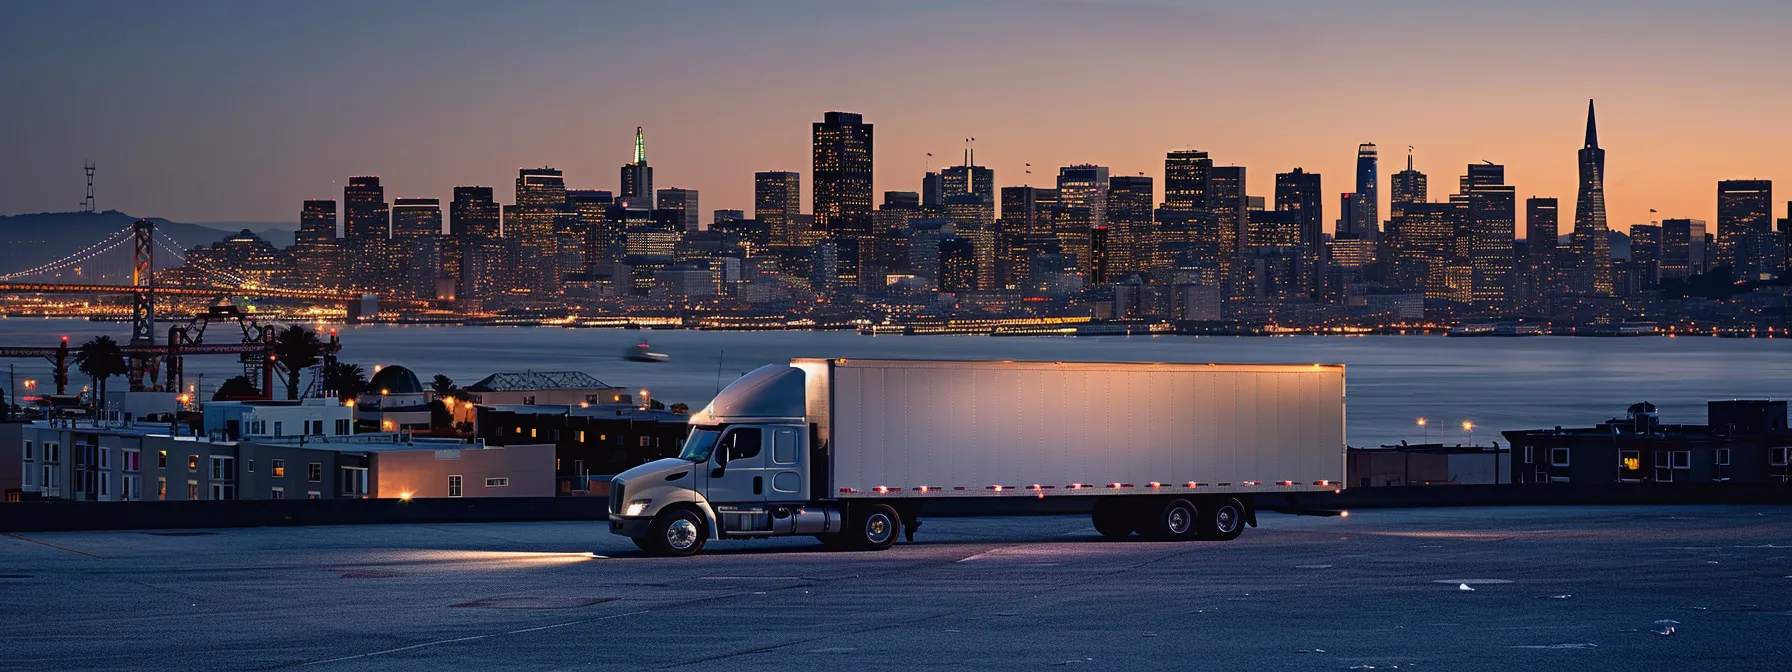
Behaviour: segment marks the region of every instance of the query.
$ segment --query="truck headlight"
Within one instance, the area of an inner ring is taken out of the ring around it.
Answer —
[[[640,499],[631,501],[627,504],[623,515],[627,517],[633,517],[640,516],[652,502],[654,500],[648,499]]]

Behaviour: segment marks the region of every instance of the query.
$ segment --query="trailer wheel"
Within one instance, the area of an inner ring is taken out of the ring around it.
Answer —
[[[1143,511],[1150,512],[1150,516],[1141,519],[1141,529],[1146,537],[1156,541],[1186,541],[1195,538],[1198,525],[1198,509],[1187,499],[1175,498],[1164,502],[1158,507],[1146,506],[1140,507]]]
[[[691,556],[701,551],[707,539],[706,523],[696,512],[686,508],[673,508],[661,512],[654,520],[650,528],[650,535],[644,540],[648,553],[658,556]]]
[[[1198,519],[1200,523],[1199,532],[1201,538],[1230,541],[1237,538],[1242,532],[1245,525],[1247,510],[1242,501],[1232,497],[1219,497],[1209,501]]]
[[[901,518],[892,506],[884,504],[874,504],[863,509],[853,517],[853,525],[847,533],[853,546],[865,550],[883,550],[893,545],[901,532]]]
[[[1090,516],[1096,531],[1105,538],[1114,540],[1125,539],[1134,533],[1134,523],[1128,506],[1123,502],[1105,497],[1097,501]]]

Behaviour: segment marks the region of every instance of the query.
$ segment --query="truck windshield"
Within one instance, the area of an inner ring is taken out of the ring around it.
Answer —
[[[710,458],[720,432],[720,428],[714,428],[694,427],[687,439],[679,458],[696,463],[706,463]]]

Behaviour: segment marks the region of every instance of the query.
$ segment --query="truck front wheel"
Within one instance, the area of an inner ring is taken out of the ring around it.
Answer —
[[[1219,497],[1208,501],[1201,509],[1199,520],[1199,536],[1204,539],[1229,540],[1236,539],[1242,533],[1247,514],[1246,507],[1239,499],[1231,497]]]
[[[663,511],[655,518],[650,528],[650,534],[641,545],[653,556],[691,556],[701,551],[707,539],[706,523],[696,512],[686,508],[675,508]]]
[[[1124,502],[1104,497],[1096,502],[1091,515],[1093,525],[1097,532],[1105,538],[1117,540],[1127,538],[1134,533],[1134,523],[1131,512]]]

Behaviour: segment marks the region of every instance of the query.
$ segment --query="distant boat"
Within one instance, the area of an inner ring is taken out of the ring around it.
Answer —
[[[669,355],[651,351],[649,342],[643,340],[625,351],[624,358],[630,361],[655,363],[669,361]]]

